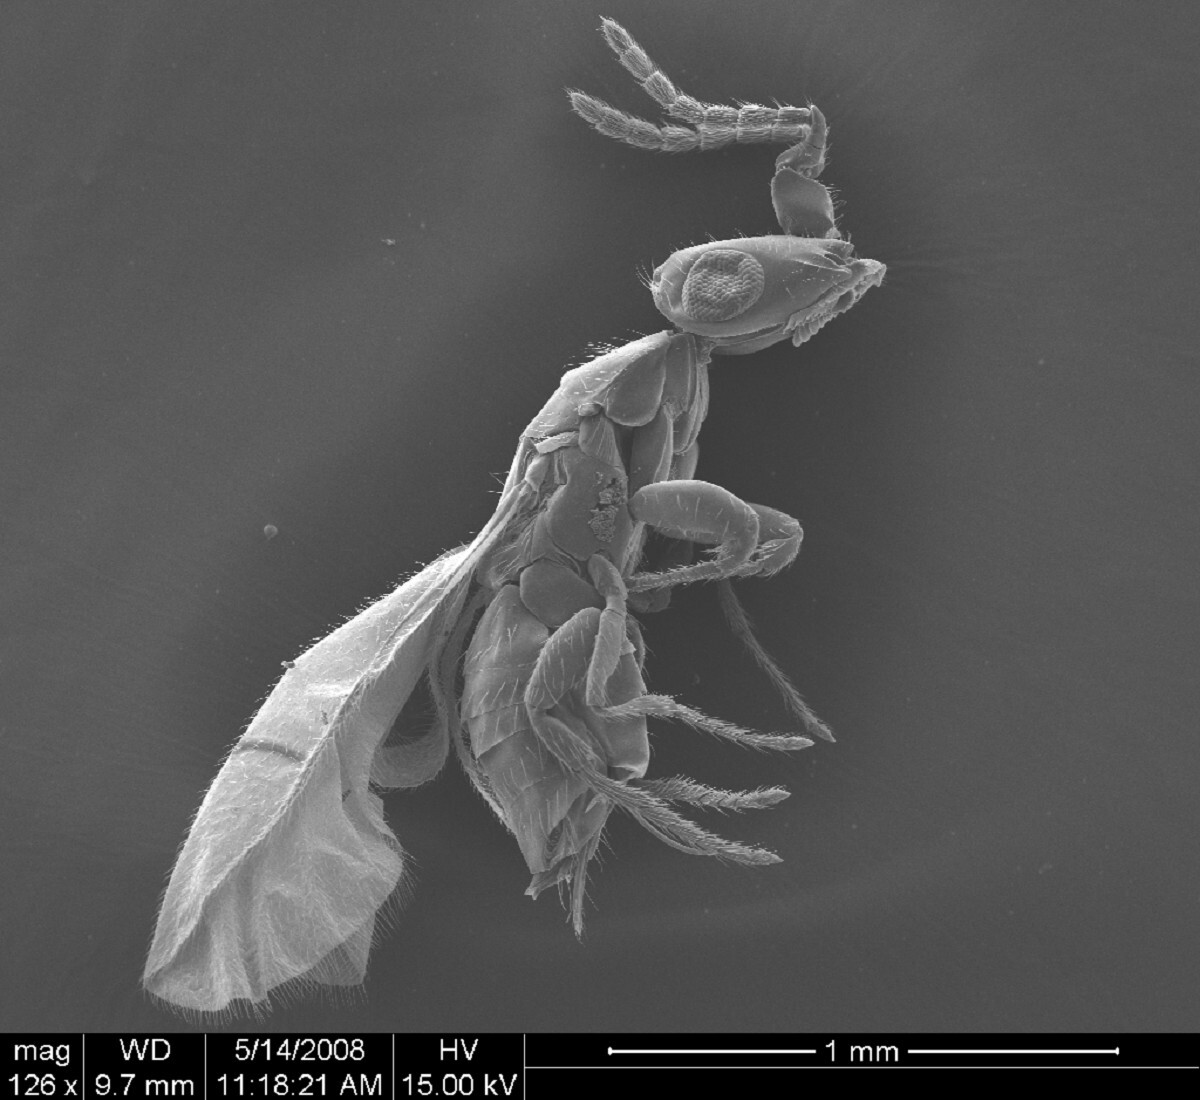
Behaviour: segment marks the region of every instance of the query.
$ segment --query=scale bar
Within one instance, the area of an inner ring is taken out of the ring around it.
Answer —
[[[817,1054],[816,1049],[771,1048],[767,1049],[749,1048],[617,1048],[607,1047],[608,1056],[617,1055],[794,1055]]]
[[[1116,1048],[1014,1048],[1010,1049],[1002,1048],[944,1048],[928,1049],[908,1048],[907,1054],[940,1055],[965,1054],[970,1055],[1047,1055],[1119,1055],[1120,1047]]]

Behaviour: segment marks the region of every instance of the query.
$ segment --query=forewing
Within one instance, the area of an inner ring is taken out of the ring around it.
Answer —
[[[163,901],[143,980],[149,993],[181,1008],[218,1013],[238,998],[260,1004],[276,988],[298,977],[333,984],[357,984],[363,979],[376,913],[403,876],[404,853],[383,819],[381,799],[369,788],[373,756],[425,669],[440,637],[459,612],[475,566],[497,539],[521,496],[519,483],[505,491],[496,513],[473,543],[445,555],[313,646],[284,674],[231,753],[203,800],[175,867]]]

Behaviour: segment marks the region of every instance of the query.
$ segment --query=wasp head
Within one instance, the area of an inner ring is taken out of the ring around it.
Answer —
[[[712,242],[677,251],[653,272],[651,289],[657,308],[682,331],[712,338],[716,354],[747,354],[789,338],[797,347],[831,319],[849,309],[871,287],[881,284],[886,268],[877,261],[853,258],[853,245],[843,240],[776,235]]]

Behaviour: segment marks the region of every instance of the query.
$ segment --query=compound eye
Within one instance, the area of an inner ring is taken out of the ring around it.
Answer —
[[[756,302],[762,294],[765,286],[765,274],[761,264],[752,256],[736,249],[713,249],[703,254],[690,268],[682,289],[682,308],[687,317],[695,321],[707,323],[728,321],[740,315]]]

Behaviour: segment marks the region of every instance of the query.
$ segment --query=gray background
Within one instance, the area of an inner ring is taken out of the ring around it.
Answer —
[[[803,518],[807,544],[793,571],[741,588],[765,640],[841,738],[788,760],[744,754],[669,726],[656,733],[654,770],[731,786],[786,782],[795,796],[774,811],[713,824],[783,853],[786,863],[756,872],[685,858],[620,819],[593,887],[587,941],[577,945],[553,898],[531,903],[518,849],[453,768],[426,789],[388,798],[389,820],[418,863],[411,899],[375,950],[364,1001],[342,1007],[311,1000],[253,1026],[285,1029],[1197,1029],[1197,967],[1197,239],[1196,13],[1186,4],[685,3],[57,3],[0,6],[0,191],[6,236],[0,256],[0,1029],[165,1030],[185,1025],[146,1002],[137,984],[159,893],[204,787],[287,658],[364,602],[485,523],[520,429],[589,345],[663,327],[636,275],[686,243],[772,230],[769,148],[661,158],[601,140],[567,111],[565,84],[648,109],[595,32],[601,13],[619,18],[684,88],[706,99],[818,102],[833,124],[829,179],[860,252],[889,264],[888,283],[799,351],[785,345],[717,368],[700,475]],[[647,623],[651,687],[739,721],[776,729],[785,718],[703,590]]]

